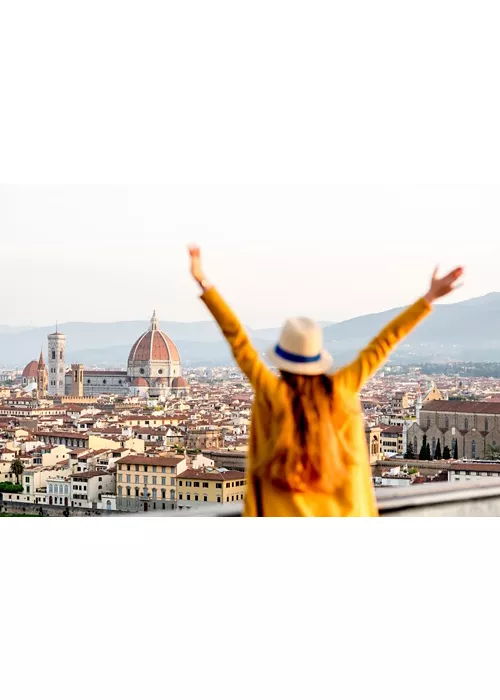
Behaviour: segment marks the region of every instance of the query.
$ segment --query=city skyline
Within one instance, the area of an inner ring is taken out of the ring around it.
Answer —
[[[500,216],[495,206],[499,187],[259,186],[4,186],[0,187],[0,224],[4,233],[3,251],[8,262],[3,269],[4,287],[15,290],[11,303],[0,312],[0,326],[43,327],[68,322],[105,322],[147,318],[154,307],[164,320],[189,322],[209,319],[189,278],[186,245],[193,240],[201,244],[207,276],[221,290],[243,320],[253,328],[277,327],[289,316],[303,314],[331,323],[406,305],[425,291],[435,263],[443,270],[456,264],[466,265],[465,285],[450,298],[450,304],[498,290],[494,256],[485,255],[496,239]]]

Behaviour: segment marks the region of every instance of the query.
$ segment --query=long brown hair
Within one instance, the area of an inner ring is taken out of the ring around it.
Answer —
[[[266,463],[256,464],[256,473],[262,477],[270,479],[275,486],[288,490],[299,491],[315,490],[332,494],[342,489],[345,478],[340,461],[337,457],[337,441],[333,431],[332,416],[334,396],[334,379],[328,375],[309,376],[280,372],[287,389],[287,399],[274,423],[273,437],[275,446],[273,453]]]

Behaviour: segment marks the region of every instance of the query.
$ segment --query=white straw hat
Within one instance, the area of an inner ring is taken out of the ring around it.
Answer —
[[[298,317],[286,320],[281,333],[278,343],[269,349],[266,356],[273,365],[282,370],[290,373],[306,375],[318,375],[326,373],[332,368],[333,358],[323,347],[323,333],[321,327],[313,320],[303,317]]]

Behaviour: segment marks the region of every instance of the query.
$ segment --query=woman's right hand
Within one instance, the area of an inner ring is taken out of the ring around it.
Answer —
[[[456,285],[457,280],[462,276],[464,271],[463,267],[457,267],[445,276],[441,278],[437,277],[438,270],[437,266],[433,274],[429,291],[424,298],[431,304],[437,299],[445,296],[461,285]]]

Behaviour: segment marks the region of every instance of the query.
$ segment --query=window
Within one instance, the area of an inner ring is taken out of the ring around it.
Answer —
[[[152,478],[152,483],[155,484],[157,483],[157,478],[158,477],[154,476]]]
[[[163,369],[160,368],[158,371],[158,374],[162,374],[163,373]]]
[[[226,501],[229,502],[229,496],[227,496]]]
[[[471,450],[472,458],[474,459],[476,456],[476,441],[474,440],[472,440],[471,446]]]
[[[216,486],[217,489],[222,489],[222,485],[221,483],[217,483]]]
[[[186,500],[190,500],[190,494],[188,494],[190,493],[186,494]]]
[[[166,467],[162,467],[162,473],[166,473]]]
[[[156,473],[157,472],[157,468],[158,467],[154,466],[152,468],[153,473]]]
[[[148,470],[148,469],[147,465],[144,465],[144,472],[147,472]]]
[[[162,485],[166,485],[166,477],[162,477],[161,479],[161,483]]]
[[[430,426],[430,416],[427,416],[427,428],[431,427]]]
[[[139,488],[135,488],[135,496],[138,497],[139,497]]]
[[[209,487],[209,483],[207,482],[203,482],[202,485],[203,488],[207,488]]]
[[[144,368],[141,368],[140,370],[140,374],[144,374],[145,372]]]
[[[203,497],[204,502],[207,502],[208,501],[208,497],[209,496],[205,495]]]
[[[127,465],[127,469],[129,472],[131,468],[130,465]]]
[[[181,485],[182,487],[183,483],[180,479],[179,484],[180,487]]]
[[[136,469],[135,467],[136,471],[139,471],[139,465],[136,465]]]
[[[121,496],[122,496],[122,486],[119,486],[118,489],[118,495]]]
[[[195,494],[194,500],[196,501],[200,500],[198,498],[198,494]]]
[[[488,418],[485,418],[485,431],[489,431],[489,422]]]
[[[464,422],[464,426],[465,430],[468,430],[469,428],[469,421],[467,417],[466,417]]]
[[[87,381],[87,384],[91,384],[91,380],[89,378]]]
[[[105,385],[107,383],[105,378],[104,380],[103,378],[103,385]]]
[[[170,498],[171,500],[175,500],[175,490],[170,490]]]
[[[128,473],[126,476],[126,482],[129,483],[130,483],[131,479],[131,477]]]
[[[183,494],[181,493],[179,493],[178,498],[180,500],[184,499],[183,498]]]
[[[155,500],[157,499],[157,490],[158,489],[154,488],[152,490],[152,499]]]
[[[136,475],[135,478],[135,483],[138,484],[139,482],[139,475]]]
[[[119,474],[118,477],[118,481],[121,482],[122,482],[122,474]]]
[[[190,481],[186,481],[186,485],[187,487],[191,487],[192,486],[192,482]]]
[[[232,495],[231,500],[234,501],[234,495]]]
[[[221,497],[219,496],[217,496],[217,502],[220,503],[221,501]]]
[[[144,484],[147,484],[148,482],[148,478],[145,474],[144,479]]]
[[[171,467],[170,469],[170,473],[173,474],[175,474],[175,467]]]
[[[166,491],[167,490],[163,489],[161,491],[161,497],[164,501],[166,498]]]
[[[234,489],[235,484],[233,481],[231,484],[232,489],[233,487]]]
[[[127,496],[130,496],[131,495],[131,491],[130,487],[127,487]]]

